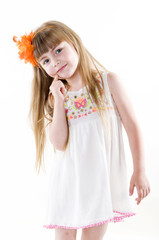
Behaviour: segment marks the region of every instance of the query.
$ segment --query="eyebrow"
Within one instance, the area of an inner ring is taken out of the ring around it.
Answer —
[[[41,61],[46,57],[48,56],[45,55],[41,58],[40,56],[39,61]],[[55,49],[58,45],[54,47],[51,49],[51,51]]]

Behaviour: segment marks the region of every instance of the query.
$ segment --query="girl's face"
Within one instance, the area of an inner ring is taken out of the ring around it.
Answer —
[[[39,59],[39,61],[42,67],[47,73],[50,77],[55,77],[56,74],[58,74],[60,78],[68,80],[66,79],[68,78],[69,79],[75,72],[77,68],[79,59],[78,55],[76,51],[73,46],[69,44],[65,41],[62,42],[54,48],[54,47],[47,52],[42,55]],[[62,69],[60,68],[65,67]]]

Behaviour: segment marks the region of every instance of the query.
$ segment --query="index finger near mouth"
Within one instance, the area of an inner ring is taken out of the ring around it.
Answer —
[[[54,78],[55,81],[58,80],[59,77],[57,73]]]

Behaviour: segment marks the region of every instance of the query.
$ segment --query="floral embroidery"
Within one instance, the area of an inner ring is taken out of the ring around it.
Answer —
[[[96,113],[98,110],[98,108],[94,106],[93,105],[87,93],[88,92],[84,92],[80,93],[80,96],[77,96],[77,94],[73,95],[67,95],[67,92],[66,94],[64,103],[66,115],[67,119],[70,120],[80,118],[86,116],[90,115],[88,114]],[[104,102],[105,102],[106,108],[112,110],[116,110],[115,107],[112,107],[109,102],[107,98],[106,98]],[[101,82],[100,77],[99,75],[97,80],[100,84]],[[98,98],[100,98],[100,95],[98,90],[97,93]],[[102,91],[102,95],[104,92],[105,91]]]
[[[85,107],[86,103],[86,99],[82,97],[79,97],[76,101],[75,99],[75,103],[74,101],[76,107],[78,108],[83,107]]]

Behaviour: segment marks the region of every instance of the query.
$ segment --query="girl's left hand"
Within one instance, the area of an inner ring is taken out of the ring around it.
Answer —
[[[138,198],[134,199],[138,202],[136,203],[139,204],[143,198],[147,196],[150,192],[150,185],[148,180],[145,174],[145,172],[134,172],[131,178],[130,183],[129,191],[129,195],[132,195],[134,191],[134,187],[136,187],[138,195]]]

